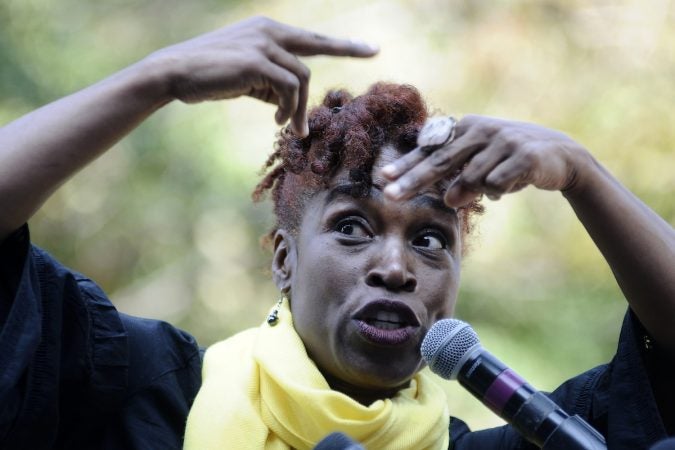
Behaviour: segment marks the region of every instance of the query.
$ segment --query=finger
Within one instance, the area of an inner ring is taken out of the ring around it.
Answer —
[[[492,196],[499,195],[506,193],[514,192],[523,188],[529,184],[528,179],[529,179],[531,166],[527,157],[522,153],[518,153],[507,159],[493,169],[485,178],[485,191]]]
[[[458,207],[466,205],[481,194],[485,194],[489,199],[495,201],[500,199],[503,194],[514,192],[524,188],[529,184],[526,180],[529,172],[529,165],[520,154],[516,154],[511,157],[508,157],[491,169],[488,173],[484,175],[480,182],[470,181],[465,178],[464,171],[446,193],[444,199],[447,205],[453,207]]]
[[[470,189],[464,186],[461,182],[457,181],[444,193],[444,201],[446,205],[452,208],[458,208],[466,205],[480,197],[481,193]]]
[[[373,56],[379,52],[379,47],[357,39],[339,39],[280,23],[275,23],[276,26],[272,27],[270,31],[275,40],[284,48],[289,51],[300,56],[309,56],[322,54],[336,56],[367,57]]]
[[[297,109],[299,92],[299,81],[293,73],[267,59],[262,59],[256,66],[256,75],[252,81],[248,95],[269,103],[277,104],[278,108],[275,114],[275,120],[280,125],[286,122],[292,113]]]
[[[307,121],[307,108],[310,74],[310,70],[293,54],[288,52],[279,46],[275,44],[268,47],[268,56],[273,62],[294,74],[298,80],[299,84],[297,102],[295,109],[291,111],[291,125],[295,133],[302,137],[307,136],[309,132]]]
[[[485,180],[487,176],[492,170],[506,159],[511,152],[511,146],[505,146],[500,142],[493,142],[480,152],[474,155],[471,159],[463,168],[460,176],[462,184],[466,187],[476,191],[483,190]]]
[[[383,177],[388,180],[394,181],[404,173],[410,170],[428,156],[419,146],[408,153],[383,167],[380,172]]]
[[[412,197],[426,186],[429,186],[443,179],[452,176],[461,166],[466,159],[466,155],[478,150],[472,147],[456,149],[453,145],[436,151],[399,177],[395,182],[389,183],[384,190],[384,194],[391,200],[404,200]]]
[[[470,132],[431,154],[413,167],[398,177],[395,182],[388,184],[383,193],[392,200],[408,199],[425,186],[431,185],[442,179],[453,176],[472,155],[483,148],[484,143],[475,141]]]
[[[435,126],[432,122],[433,118],[427,120],[419,134],[417,140],[418,147],[402,157],[388,164],[381,169],[381,174],[387,179],[392,181],[396,179],[419,163],[433,152],[446,148],[450,143],[443,144],[440,148],[429,149],[424,147],[429,144],[426,134],[429,134],[435,137],[434,133],[425,133],[425,129],[429,126]],[[475,122],[475,116],[468,116],[460,121],[456,121],[453,126],[455,129],[455,139],[446,139],[452,141],[467,133],[468,128]]]

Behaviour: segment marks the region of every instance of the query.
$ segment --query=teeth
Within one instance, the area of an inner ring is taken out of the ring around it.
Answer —
[[[371,325],[381,329],[388,330],[401,328],[401,324],[381,321],[376,320],[371,322]]]
[[[384,311],[378,311],[375,318],[376,321],[397,322],[402,322],[399,315],[398,314],[394,312]]]
[[[375,317],[367,321],[369,324],[378,328],[388,330],[393,329],[397,329],[405,326],[404,320],[398,314],[394,312],[384,311],[378,311],[375,316]]]

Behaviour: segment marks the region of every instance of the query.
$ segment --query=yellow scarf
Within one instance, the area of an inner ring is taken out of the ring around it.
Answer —
[[[447,449],[449,444],[448,425],[449,416],[444,392],[426,373],[417,374],[408,386],[391,399],[379,400],[366,407],[340,392],[331,390],[323,376],[307,355],[303,344],[293,327],[290,311],[284,303],[279,312],[279,322],[274,328],[265,323],[260,328],[246,330],[210,347],[206,354],[203,369],[203,383],[188,417],[184,448],[201,450],[218,449],[312,449],[323,437],[337,430],[346,434],[369,450],[386,449]]]

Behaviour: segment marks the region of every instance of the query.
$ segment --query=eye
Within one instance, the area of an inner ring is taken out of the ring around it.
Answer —
[[[413,246],[431,250],[438,250],[447,248],[448,243],[446,238],[440,233],[431,231],[428,231],[421,234],[412,241]]]
[[[361,220],[352,217],[341,220],[335,225],[334,229],[339,233],[348,236],[356,238],[367,238],[371,236],[365,224]]]

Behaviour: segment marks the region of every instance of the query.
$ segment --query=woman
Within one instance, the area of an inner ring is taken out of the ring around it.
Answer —
[[[584,148],[563,134],[534,125],[476,116],[462,118],[446,144],[432,151],[417,145],[418,134],[428,115],[419,93],[410,86],[376,84],[364,95],[354,98],[344,91],[332,92],[309,115],[309,136],[302,138],[283,132],[267,165],[271,170],[255,191],[256,197],[271,189],[278,221],[270,236],[274,244],[273,275],[279,290],[285,295],[259,330],[248,330],[211,347],[206,353],[203,383],[188,420],[186,448],[216,448],[221,444],[258,448],[309,448],[329,431],[341,430],[370,448],[448,448],[447,417],[442,393],[428,376],[418,374],[422,366],[418,349],[424,334],[435,321],[451,315],[456,301],[463,244],[470,227],[471,214],[481,209],[476,200],[482,193],[494,198],[530,186],[562,192],[604,253],[639,320],[628,316],[619,354],[611,366],[597,368],[568,382],[553,397],[569,411],[583,416],[608,437],[611,448],[645,448],[652,436],[673,432],[672,403],[658,400],[672,398],[672,390],[655,366],[647,371],[661,410],[661,419],[651,397],[635,340],[644,333],[640,320],[666,351],[650,350],[649,360],[671,363],[673,302],[672,266],[673,256],[673,230],[624,189],[598,165]],[[453,419],[450,431],[454,448],[523,448],[524,444],[510,426],[471,434],[460,421]],[[636,403],[627,408],[618,404],[623,394]]]
[[[658,369],[673,360],[675,295],[672,272],[675,255],[673,230],[603,170],[584,148],[560,133],[533,125],[476,116],[461,118],[447,144],[433,150],[417,147],[418,134],[428,116],[422,99],[412,87],[380,84],[359,98],[335,91],[305,119],[308,73],[292,54],[328,53],[367,56],[375,51],[358,44],[321,38],[259,18],[161,51],[101,83],[19,119],[0,130],[0,210],[8,212],[0,218],[3,332],[0,338],[3,373],[0,396],[3,406],[0,441],[6,448],[170,448],[180,445],[185,417],[199,384],[200,358],[193,339],[169,326],[118,314],[92,282],[64,268],[41,250],[30,246],[25,222],[54,188],[171,99],[195,101],[248,94],[278,104],[277,122],[292,121],[267,165],[271,170],[255,191],[258,196],[271,189],[278,223],[272,232],[274,281],[284,295],[259,329],[248,330],[210,348],[203,367],[204,382],[188,420],[185,446],[196,448],[309,448],[331,431],[344,431],[370,448],[525,448],[511,427],[472,433],[457,419],[449,419],[443,395],[431,377],[418,374],[422,364],[418,349],[425,332],[437,320],[451,315],[456,298],[463,242],[480,194],[496,198],[529,185],[563,192],[613,269],[631,307],[615,361],[565,383],[553,397],[570,412],[581,414],[607,436],[613,448],[643,448],[673,431],[672,403],[660,402],[674,391]],[[637,345],[644,333],[642,323],[656,344],[642,355]]]

